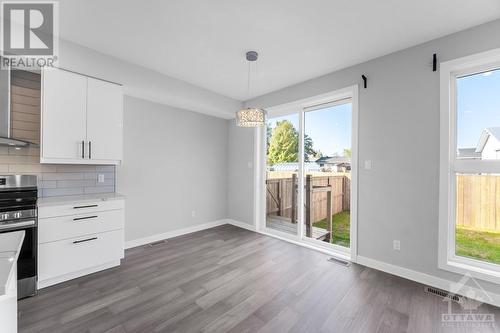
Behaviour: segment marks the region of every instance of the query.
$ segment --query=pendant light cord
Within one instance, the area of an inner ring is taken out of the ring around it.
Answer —
[[[247,84],[247,101],[250,97],[250,83],[251,67],[251,63],[250,61],[246,61],[248,62],[248,67]]]

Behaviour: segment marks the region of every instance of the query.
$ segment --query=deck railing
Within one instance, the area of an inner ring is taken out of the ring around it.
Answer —
[[[326,218],[329,231],[331,231],[331,215],[350,209],[350,178],[344,174],[339,175],[307,175],[305,182],[305,211],[306,233],[310,235],[312,224]],[[290,218],[291,223],[296,223],[297,219],[297,174],[293,173],[290,177],[274,178],[267,179],[266,184],[266,214]]]

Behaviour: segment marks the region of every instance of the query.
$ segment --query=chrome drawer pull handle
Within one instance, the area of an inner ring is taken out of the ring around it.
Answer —
[[[82,220],[89,219],[97,218],[99,216],[87,216],[89,217],[84,217],[74,218],[73,221],[78,221]]]
[[[92,205],[78,206],[73,207],[73,209],[77,209],[86,208],[98,207],[98,205],[96,204]]]
[[[90,241],[99,239],[97,237],[93,237],[91,238],[85,239],[83,240],[73,241],[73,244],[77,244]]]

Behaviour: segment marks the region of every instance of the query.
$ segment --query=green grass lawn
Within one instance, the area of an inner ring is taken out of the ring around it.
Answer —
[[[456,227],[456,254],[458,255],[491,262],[491,263],[500,264],[500,233],[477,231]]]
[[[331,243],[346,247],[350,247],[350,211],[343,211],[332,216],[332,221],[333,237]],[[320,228],[327,229],[327,224],[326,218],[313,224],[314,227],[318,227]]]
[[[456,254],[462,256],[482,260],[500,265],[500,233],[477,231],[457,227],[456,238]],[[333,235],[332,243],[342,246],[349,247],[350,243],[350,213],[348,210],[332,215]],[[327,229],[326,218],[313,224],[316,227]]]

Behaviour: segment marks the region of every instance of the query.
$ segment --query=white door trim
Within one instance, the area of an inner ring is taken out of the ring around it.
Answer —
[[[455,173],[500,173],[500,163],[496,160],[461,160],[457,158],[456,107],[456,79],[461,75],[468,75],[498,68],[500,67],[500,48],[440,63],[440,169],[439,192],[439,218],[438,265],[440,269],[460,274],[469,274],[473,277],[498,284],[500,276],[500,265],[456,255],[455,224],[455,202],[456,188]]]
[[[351,242],[350,250],[347,254],[353,262],[357,261],[358,190],[358,152],[359,106],[358,85],[354,85],[327,93],[272,107],[266,109],[269,116],[274,117],[294,113],[299,113],[299,164],[302,166],[304,162],[303,153],[303,126],[305,109],[343,99],[350,98],[352,103],[352,135],[351,186],[351,228],[350,232]],[[325,246],[319,246],[315,241],[305,240],[303,228],[303,206],[304,198],[303,191],[299,191],[298,206],[298,235],[288,234],[267,228],[265,214],[265,199],[266,155],[265,128],[256,128],[254,138],[254,224],[257,231],[271,236],[278,237],[307,246],[312,246],[324,251]],[[333,246],[328,249],[342,257],[346,257],[346,251]],[[304,187],[303,167],[300,167],[298,176],[300,189]]]

